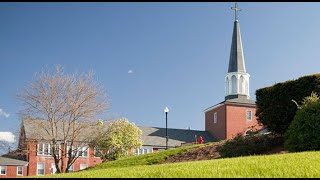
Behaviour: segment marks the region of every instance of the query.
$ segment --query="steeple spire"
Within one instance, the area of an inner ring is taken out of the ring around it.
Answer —
[[[232,39],[231,49],[230,53],[229,66],[228,72],[246,72],[245,64],[244,59],[244,55],[243,51],[241,35],[240,30],[240,25],[238,21],[236,20],[234,23]]]
[[[240,25],[238,20],[238,16],[237,12],[241,10],[238,6],[237,2],[236,4],[235,2],[235,7],[231,7],[231,9],[235,11],[235,18],[233,30],[232,41],[231,46],[229,63],[228,72],[226,76],[226,99],[240,98],[245,98],[249,99],[249,78],[250,76],[246,71],[242,43],[240,29]]]

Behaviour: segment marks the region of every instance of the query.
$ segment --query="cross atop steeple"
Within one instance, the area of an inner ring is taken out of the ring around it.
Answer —
[[[236,3],[235,2],[235,7],[231,7],[231,9],[235,11],[235,21],[238,21],[238,15],[237,17],[238,12],[236,11],[242,11],[240,10],[242,9],[238,8],[238,4]]]

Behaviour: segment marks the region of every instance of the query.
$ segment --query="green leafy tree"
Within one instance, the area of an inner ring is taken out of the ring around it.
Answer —
[[[142,144],[142,142],[141,138],[142,132],[134,123],[130,123],[127,119],[123,118],[123,119],[116,120],[109,123],[103,129],[100,133],[100,138],[98,142],[98,146],[102,149],[104,150],[103,156],[105,156],[104,158],[111,160],[114,160],[124,156],[128,155],[129,151],[136,148],[141,148]]]
[[[301,151],[316,150],[320,150],[320,130],[319,132],[320,126],[320,101],[319,97],[316,93],[312,92],[311,96],[305,97],[301,106],[297,104],[298,110],[293,120],[285,134],[285,147],[290,151]]]
[[[283,82],[274,84],[274,85],[256,90],[256,114],[257,120],[265,126],[269,130],[280,135],[284,135],[294,118],[298,109],[295,103],[291,102],[294,100],[300,104],[302,103],[304,98],[310,95],[312,91],[317,92],[315,93],[320,94],[320,74],[314,74],[310,75],[304,76],[294,80],[290,80]]]

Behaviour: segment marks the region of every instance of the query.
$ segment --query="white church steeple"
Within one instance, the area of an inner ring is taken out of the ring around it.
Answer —
[[[240,29],[240,26],[237,15],[237,11],[239,11],[242,9],[239,9],[237,3],[235,3],[235,7],[230,8],[235,11],[235,18],[233,31],[231,48],[230,55],[228,72],[225,77],[226,89],[226,94],[225,99],[242,98],[250,99],[249,90],[249,80],[250,76],[246,71],[245,65],[244,56],[242,45]]]

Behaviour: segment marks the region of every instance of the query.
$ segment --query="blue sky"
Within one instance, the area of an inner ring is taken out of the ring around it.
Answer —
[[[0,132],[17,132],[21,121],[17,113],[20,108],[15,95],[31,80],[34,73],[39,71],[45,66],[61,65],[69,72],[94,70],[96,79],[106,88],[111,107],[98,118],[107,119],[126,117],[130,121],[142,126],[165,127],[165,115],[162,109],[169,107],[168,128],[189,128],[204,131],[204,114],[203,110],[224,100],[225,91],[224,79],[228,66],[234,17],[234,12],[229,8],[235,4],[230,2],[172,3],[168,2],[158,3],[145,2],[135,3],[123,3],[98,2],[94,3],[0,3]],[[320,3],[240,2],[239,18],[247,72],[251,75],[250,82],[250,91],[251,99],[255,99],[255,90],[275,83],[298,78],[304,75],[319,73],[320,31]]]

